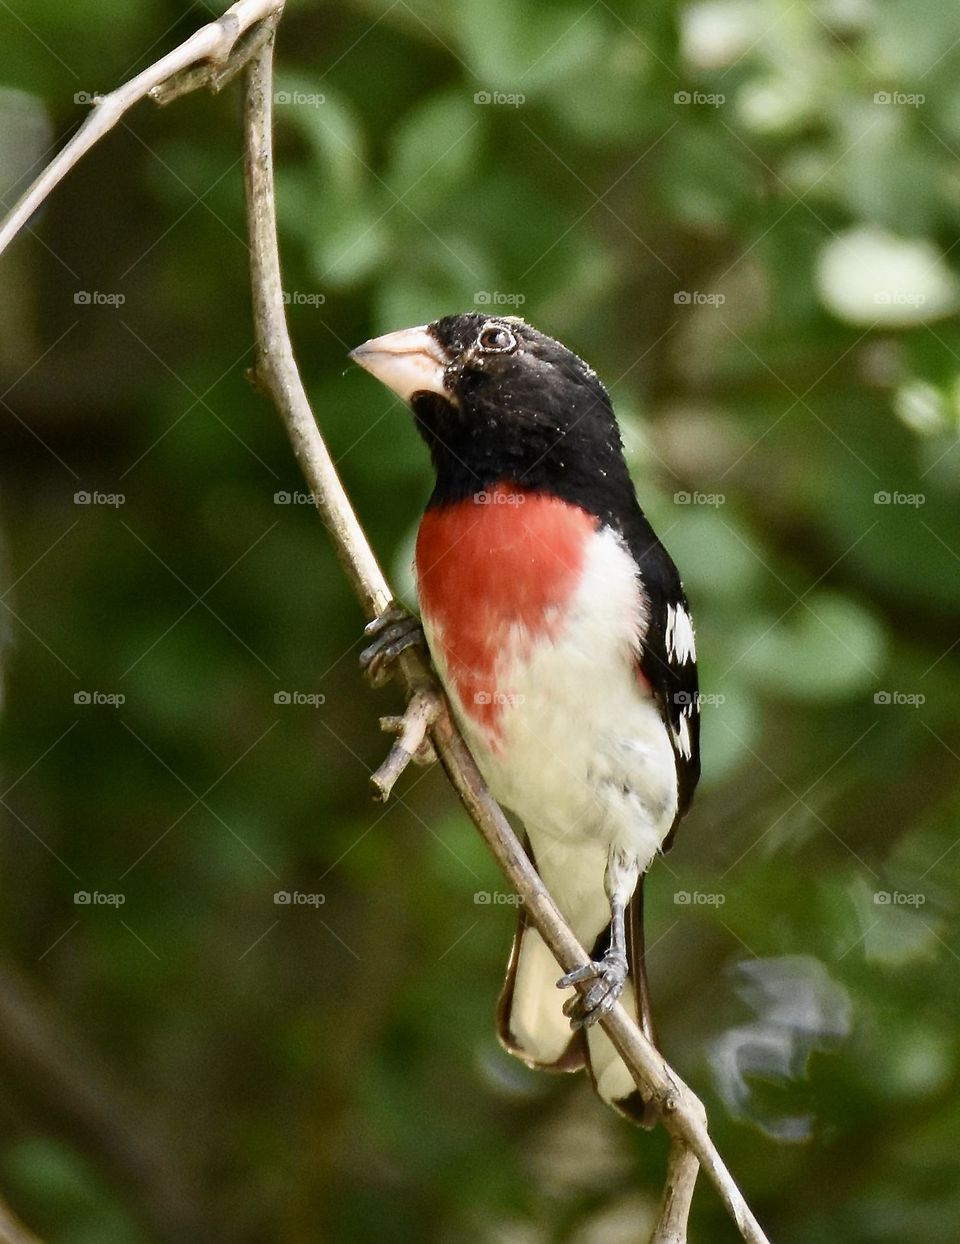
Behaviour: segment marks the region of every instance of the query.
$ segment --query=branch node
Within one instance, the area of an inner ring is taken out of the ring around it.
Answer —
[[[206,88],[217,94],[240,72],[276,30],[280,15],[279,10],[270,14],[241,35],[241,25],[235,13],[227,12],[216,24],[221,30],[220,40],[203,62],[187,67],[151,88],[148,95],[157,105],[164,106],[198,89]]]
[[[412,761],[422,766],[437,758],[426,732],[437,718],[440,706],[439,695],[433,688],[423,687],[413,692],[403,716],[387,716],[380,719],[381,729],[398,735],[385,760],[370,778],[376,800],[383,802],[387,800],[398,778]]]

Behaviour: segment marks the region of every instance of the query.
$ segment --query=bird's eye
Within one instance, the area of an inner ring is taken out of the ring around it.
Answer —
[[[488,324],[481,332],[478,339],[480,349],[487,352],[506,353],[515,349],[517,345],[517,340],[514,334],[508,329],[501,325],[493,324]]]

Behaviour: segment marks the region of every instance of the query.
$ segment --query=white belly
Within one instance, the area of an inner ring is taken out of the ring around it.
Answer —
[[[610,530],[595,535],[576,594],[565,611],[566,623],[549,638],[532,639],[523,629],[514,626],[503,636],[489,693],[500,707],[498,740],[493,740],[462,703],[438,664],[464,735],[494,796],[523,820],[541,876],[563,912],[583,938],[601,930],[610,918],[602,880],[610,850],[615,847],[645,872],[672,826],[677,806],[676,762],[668,735],[657,708],[634,670],[637,639],[643,628],[642,598],[629,554]],[[434,658],[444,650],[426,616],[424,625]]]

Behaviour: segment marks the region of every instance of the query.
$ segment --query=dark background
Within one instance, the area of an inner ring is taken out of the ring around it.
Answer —
[[[276,115],[281,236],[293,336],[316,413],[377,553],[408,596],[411,535],[431,483],[427,457],[401,404],[346,362],[346,350],[373,334],[479,305],[522,314],[587,358],[611,387],[642,501],[683,572],[698,624],[704,704],[704,778],[694,811],[647,889],[653,987],[666,1055],[707,1100],[717,1143],[777,1244],[955,1240],[960,1216],[958,882],[960,518],[958,251],[960,212],[960,9],[935,2],[559,4],[307,3],[291,4],[279,35]],[[342,578],[275,414],[244,380],[252,346],[237,89],[157,108],[142,103],[64,182],[1,262],[0,419],[4,700],[0,840],[0,1188],[48,1242],[420,1240],[601,1244],[641,1241],[662,1184],[666,1139],[633,1131],[595,1100],[583,1079],[535,1076],[498,1050],[492,1016],[515,917],[505,886],[439,772],[411,770],[386,811],[370,802],[367,777],[385,753],[376,722],[400,697],[367,691],[356,672],[362,616]],[[220,10],[199,3],[34,0],[0,8],[0,195],[7,207],[85,114],[84,96],[114,88]],[[693,1239],[737,1238],[705,1180],[695,1203]],[[322,897],[277,905],[275,892]]]

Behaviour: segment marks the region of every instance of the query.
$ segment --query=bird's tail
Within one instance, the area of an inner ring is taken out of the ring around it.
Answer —
[[[521,909],[518,928],[514,940],[505,983],[498,1004],[498,1031],[501,1042],[509,1052],[536,1069],[563,1072],[580,1070],[586,1063],[585,1039],[582,1032],[572,1032],[568,1020],[562,1013],[563,996],[556,986],[560,969],[539,934],[528,922],[525,911]]]
[[[563,1003],[575,990],[559,991],[556,986],[560,969],[537,931],[531,927],[522,911],[498,1008],[498,1032],[505,1049],[535,1068],[559,1072],[575,1071],[586,1065],[598,1095],[626,1117],[644,1127],[652,1127],[657,1115],[650,1105],[643,1100],[629,1072],[604,1031],[598,1025],[573,1033],[562,1011]],[[642,877],[627,913],[629,975],[620,1000],[629,1012],[636,1016],[647,1038],[654,1041],[649,995],[644,962]],[[610,930],[604,930],[592,951],[595,958],[603,956]]]

